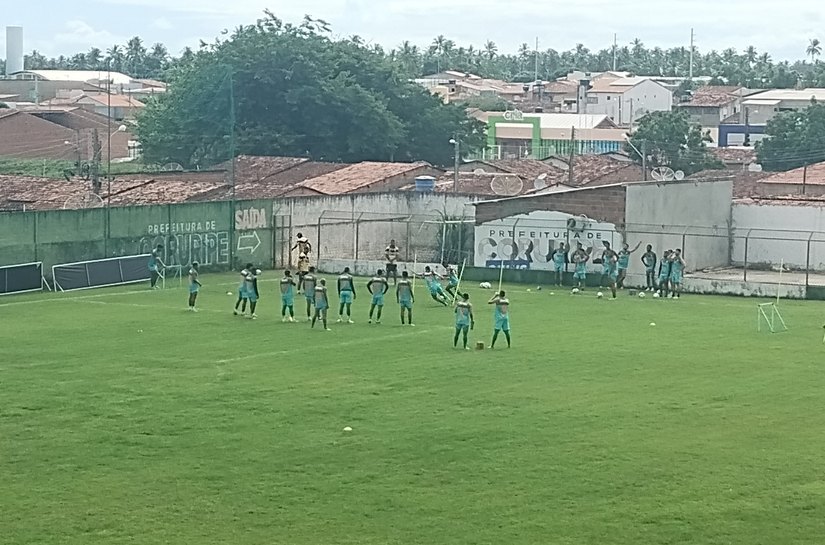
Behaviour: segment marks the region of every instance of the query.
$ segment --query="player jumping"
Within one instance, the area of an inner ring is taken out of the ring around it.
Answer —
[[[407,316],[409,325],[414,327],[413,318],[413,312],[414,296],[410,279],[407,271],[403,271],[401,280],[396,284],[396,295],[400,308],[401,324],[405,326],[405,309],[407,312]]]
[[[349,267],[345,267],[343,273],[338,277],[337,284],[337,290],[340,302],[339,309],[339,316],[337,322],[339,323],[343,322],[343,314],[346,309],[347,321],[350,325],[354,323],[351,318],[351,306],[356,296],[353,279]]]
[[[152,251],[149,259],[148,266],[150,273],[150,289],[158,289],[157,282],[161,276],[161,272],[165,265],[160,256],[163,252],[164,247],[162,244],[158,244],[156,248]]]
[[[310,267],[308,273],[304,276],[303,281],[304,294],[306,302],[306,311],[307,321],[311,321],[312,317],[312,311],[315,295],[315,289],[317,282],[315,274],[315,267]]]
[[[322,278],[316,286],[314,292],[314,301],[315,311],[311,323],[311,327],[314,328],[315,324],[319,317],[321,318],[325,331],[329,331],[327,319],[329,305],[328,294],[326,284],[326,280]]]
[[[282,322],[294,322],[294,289],[296,284],[289,270],[284,270],[284,276],[280,281],[280,291],[282,299]],[[287,317],[287,310],[289,313],[289,317]]]
[[[504,291],[501,291],[487,302],[495,305],[494,320],[494,332],[490,348],[494,348],[500,332],[504,332],[509,349],[511,342],[509,316],[509,302]]]
[[[455,324],[454,347],[457,347],[459,337],[463,335],[463,346],[465,350],[469,350],[468,343],[468,331],[474,329],[474,318],[472,310],[472,305],[469,301],[469,294],[465,293],[462,296],[462,300],[457,303],[455,309],[456,320]]]
[[[195,260],[191,265],[189,272],[189,311],[194,312],[198,312],[195,305],[201,284],[198,279],[199,271],[198,272],[199,264]]]
[[[302,254],[309,256],[312,250],[311,244],[307,238],[303,236],[303,234],[299,232],[297,235],[295,244],[290,251],[295,251],[293,250],[298,249],[299,255]]]
[[[426,266],[423,277],[430,293],[431,298],[444,306],[448,306],[449,304],[446,299],[446,295],[440,282],[440,276],[436,273],[428,266]]]
[[[370,280],[367,285],[367,288],[372,297],[368,323],[372,323],[374,312],[377,307],[377,313],[376,324],[380,324],[381,320],[384,303],[384,297],[389,288],[388,281],[383,275],[383,271],[378,269],[377,275]]]
[[[446,265],[448,283],[446,288],[446,292],[451,296],[451,300],[455,300],[457,296],[456,291],[458,287],[459,283],[459,278],[456,272],[456,268],[451,265]]]

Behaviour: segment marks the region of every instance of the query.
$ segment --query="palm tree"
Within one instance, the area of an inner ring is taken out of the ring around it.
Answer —
[[[806,50],[806,54],[811,57],[811,62],[814,63],[816,62],[816,57],[818,57],[822,52],[821,42],[816,38],[809,40],[809,44]]]
[[[103,57],[102,53],[100,49],[93,46],[86,55],[86,62],[90,69],[96,70],[100,68]]]
[[[122,48],[118,45],[114,45],[106,51],[106,62],[109,69],[118,72],[122,72],[125,60],[125,56]]]
[[[754,46],[751,45],[746,48],[745,53],[745,57],[748,63],[752,66],[756,61],[758,56],[758,52]]]
[[[128,41],[126,45],[125,59],[132,75],[136,77],[140,77],[144,75],[145,67],[146,50],[140,37],[136,36]]]
[[[498,48],[494,41],[488,40],[484,45],[484,53],[488,60],[492,60],[497,56],[498,52]]]

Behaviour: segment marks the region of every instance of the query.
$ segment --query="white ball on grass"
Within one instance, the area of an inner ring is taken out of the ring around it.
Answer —
[[[526,291],[529,293],[531,292],[531,289],[529,288],[528,287]]]
[[[226,295],[228,296],[232,296],[233,295],[232,291],[227,291]]]
[[[598,292],[596,295],[597,298],[603,298],[604,296],[605,295],[601,292]]]
[[[654,293],[653,296],[655,298],[660,298],[660,294],[657,292],[658,293]]]
[[[542,289],[542,287],[541,286],[537,286],[536,290],[539,291],[543,290]]]
[[[652,322],[649,324],[651,327],[655,327],[657,325],[653,322]]]
[[[646,296],[647,295],[643,292],[640,292],[638,295],[639,298],[645,298]]]
[[[351,432],[352,430],[352,428],[348,426],[347,426],[343,428],[343,431],[347,432]]]
[[[579,288],[573,288],[571,291],[572,294],[575,295],[580,293],[580,292]]]

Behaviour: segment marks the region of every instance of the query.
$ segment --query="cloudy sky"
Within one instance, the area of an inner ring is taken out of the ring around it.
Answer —
[[[803,57],[809,38],[825,39],[825,10],[817,9],[815,0],[669,0],[539,0],[531,2],[508,0],[216,0],[41,0],[31,8],[19,3],[13,13],[3,9],[0,16],[0,57],[5,58],[5,25],[23,25],[26,52],[36,49],[48,56],[67,55],[95,46],[103,49],[139,34],[147,43],[164,42],[175,55],[185,46],[197,46],[200,39],[211,40],[223,29],[254,22],[267,7],[284,20],[298,22],[306,13],[332,24],[334,33],[344,36],[356,34],[390,48],[405,40],[427,46],[435,35],[443,34],[462,44],[482,45],[487,39],[497,42],[501,51],[515,51],[521,42],[533,44],[538,36],[541,48],[568,49],[581,42],[593,50],[609,46],[616,32],[620,46],[638,37],[647,45],[666,47],[689,44],[690,27],[695,27],[696,45],[701,51],[755,45],[760,52],[767,51],[776,59],[793,59]]]

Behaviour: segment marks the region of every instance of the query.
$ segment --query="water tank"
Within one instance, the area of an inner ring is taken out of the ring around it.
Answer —
[[[433,192],[435,187],[436,179],[431,176],[420,176],[415,178],[415,190],[418,192]]]
[[[23,58],[24,60],[23,39],[23,28],[18,26],[8,26],[6,29],[6,76],[18,72],[23,71],[24,67]]]

